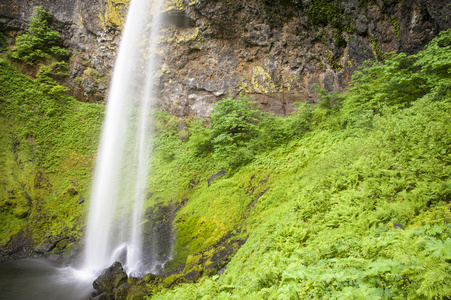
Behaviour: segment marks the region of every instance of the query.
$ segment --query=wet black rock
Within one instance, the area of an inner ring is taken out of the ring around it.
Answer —
[[[143,224],[143,233],[144,237],[143,242],[143,252],[146,254],[143,260],[145,264],[151,265],[157,263],[157,269],[154,270],[155,273],[160,274],[164,272],[163,267],[163,263],[169,261],[171,258],[172,251],[175,238],[173,230],[173,224],[175,212],[175,208],[172,204],[167,206],[159,206],[147,208],[145,214],[145,221]],[[160,268],[158,268],[158,263],[161,263]]]
[[[404,230],[403,226],[401,224],[397,223],[393,223],[393,228],[395,229],[399,229]]]
[[[42,253],[51,251],[56,245],[59,241],[54,238],[50,238],[46,240],[34,251],[38,252],[42,252]]]
[[[199,279],[202,274],[202,272],[197,270],[193,270],[191,271],[182,277],[188,282],[194,282]]]
[[[94,288],[97,292],[99,296],[103,293],[112,293],[114,289],[127,282],[128,277],[120,262],[116,262],[111,266],[103,271],[101,275],[97,277],[97,278],[93,283]]]
[[[222,170],[217,173],[210,176],[207,181],[208,181],[208,186],[210,186],[212,181],[217,178],[225,174],[225,170]]]

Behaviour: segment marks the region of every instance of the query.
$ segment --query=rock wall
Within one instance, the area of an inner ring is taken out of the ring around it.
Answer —
[[[167,21],[163,32],[164,62],[161,80],[163,107],[176,115],[196,114],[206,116],[209,112],[212,103],[225,95],[243,93],[252,95],[265,109],[284,116],[293,109],[293,102],[316,102],[315,85],[330,91],[342,90],[348,85],[351,74],[367,59],[380,59],[383,53],[391,51],[411,53],[417,52],[441,30],[449,28],[451,24],[451,4],[440,1],[314,1],[264,0],[242,1],[229,0],[217,1],[198,0],[169,2],[166,9]]]
[[[109,81],[123,26],[129,0],[94,0],[90,1],[82,0],[5,0],[0,6],[0,31],[13,43],[16,36],[22,33],[27,27],[29,18],[32,14],[35,6],[41,6],[53,16],[51,27],[59,31],[65,45],[71,52],[69,77],[64,82],[71,90],[71,94],[80,101],[93,102],[102,102],[108,90]]]
[[[329,91],[341,91],[348,85],[351,75],[366,59],[381,59],[384,53],[392,51],[413,54],[420,50],[440,31],[451,27],[451,2],[437,0],[263,0],[168,0],[164,10],[165,22],[161,32],[159,58],[161,64],[155,82],[159,88],[161,108],[179,116],[197,115],[203,117],[208,115],[214,102],[230,94],[244,93],[251,96],[260,103],[265,110],[284,116],[292,111],[294,102],[315,102],[317,98],[315,87],[319,86]],[[102,101],[108,92],[108,84],[129,0],[6,0],[6,4],[0,4],[0,28],[11,40],[26,27],[27,21],[35,5],[41,5],[55,17],[53,27],[61,33],[65,44],[72,52],[70,63],[70,76],[65,83],[79,101]]]

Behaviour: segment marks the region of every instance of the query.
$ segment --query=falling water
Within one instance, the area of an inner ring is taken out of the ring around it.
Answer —
[[[149,167],[152,123],[149,110],[155,101],[152,76],[155,72],[155,47],[162,19],[160,11],[163,0],[131,0],[119,50],[117,56],[110,88],[102,134],[95,168],[88,222],[83,271],[95,274],[112,264],[116,260],[121,259],[128,274],[140,275],[152,268],[143,260],[141,231],[140,226],[143,219],[143,206]]]

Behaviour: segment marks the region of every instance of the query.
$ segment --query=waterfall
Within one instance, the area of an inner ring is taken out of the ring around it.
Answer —
[[[120,260],[129,274],[140,275],[153,268],[143,261],[141,227],[143,219],[143,210],[152,144],[151,136],[152,124],[150,109],[155,101],[152,76],[155,72],[156,59],[155,50],[162,17],[160,12],[163,0],[132,0],[129,6],[119,50],[116,59],[107,102],[105,116],[95,169],[89,211],[84,253],[83,271],[97,274],[116,260]]]

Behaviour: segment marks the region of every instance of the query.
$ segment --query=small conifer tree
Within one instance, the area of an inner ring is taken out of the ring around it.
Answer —
[[[40,6],[35,8],[34,14],[30,18],[30,23],[28,27],[28,32],[21,35],[17,38],[15,51],[12,55],[13,58],[24,62],[30,65],[34,65],[40,60],[52,58],[59,60],[66,58],[69,54],[69,51],[61,47],[61,39],[58,32],[49,27],[49,22],[51,18],[50,14]]]

